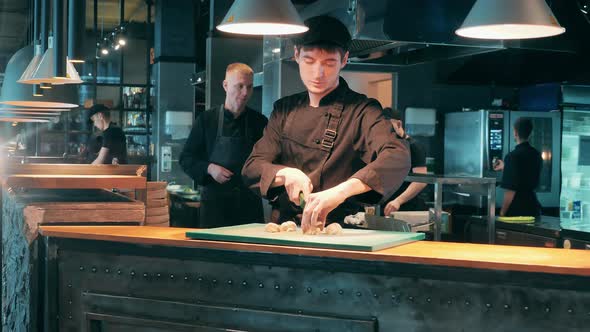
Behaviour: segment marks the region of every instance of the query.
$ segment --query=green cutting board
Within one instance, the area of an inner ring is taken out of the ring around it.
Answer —
[[[362,251],[376,251],[424,239],[425,235],[421,233],[396,232],[356,229],[343,229],[342,235],[328,235],[324,234],[316,235],[303,235],[300,228],[295,232],[291,232],[269,233],[264,230],[266,224],[255,223],[242,225],[199,230],[186,232],[187,237],[193,239],[251,243],[294,246]]]

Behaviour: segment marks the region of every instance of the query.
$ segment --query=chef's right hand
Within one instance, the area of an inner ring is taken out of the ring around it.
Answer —
[[[504,164],[503,160],[499,159],[498,159],[493,166],[493,169],[496,171],[502,171],[504,168]]]
[[[221,184],[225,183],[225,182],[229,181],[234,174],[229,170],[219,165],[212,163],[210,163],[207,169],[208,174],[217,182]]]
[[[278,171],[276,175],[282,178],[287,193],[289,197],[290,201],[297,205],[301,204],[300,203],[299,198],[299,193],[302,192],[305,199],[307,199],[312,191],[313,190],[313,186],[308,176],[299,169],[286,167]]]

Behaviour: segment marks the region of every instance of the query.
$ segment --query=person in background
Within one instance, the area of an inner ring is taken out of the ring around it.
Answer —
[[[347,62],[351,37],[346,27],[337,19],[327,16],[317,16],[306,20],[305,24],[310,29],[295,40],[294,58],[298,65],[301,80],[306,87],[306,91],[280,99],[275,104],[263,136],[256,144],[242,171],[245,183],[253,190],[272,201],[277,200],[280,208],[280,221],[292,220],[300,213],[302,230],[306,233],[313,233],[323,228],[327,219],[331,222],[342,222],[345,216],[359,212],[362,208],[360,194],[366,194],[361,198],[369,201],[369,196],[377,202],[384,197],[389,197],[401,184],[408,173],[410,162],[409,152],[402,142],[391,135],[391,125],[383,117],[380,103],[352,90],[339,74]]]
[[[405,181],[399,189],[393,194],[384,208],[384,215],[388,216],[392,213],[398,211],[422,211],[427,210],[427,206],[421,198],[417,196],[427,185],[426,183],[411,182],[411,183]],[[390,121],[396,136],[405,141],[409,144],[411,159],[411,173],[426,174],[427,172],[425,153],[419,144],[410,136],[404,130],[402,119],[402,112],[396,109],[386,108],[383,111],[384,117]]]
[[[501,216],[530,216],[537,217],[541,215],[541,206],[534,191],[539,183],[543,159],[540,152],[530,145],[529,138],[533,130],[533,124],[530,118],[521,117],[516,120],[513,127],[513,131],[517,145],[514,150],[507,154],[504,160],[498,160],[494,166],[494,170],[499,171],[503,171],[501,182],[501,186],[504,190],[504,197],[500,213]]]
[[[109,108],[102,104],[96,104],[89,109],[90,113],[89,115],[95,127],[102,132],[102,145],[98,153],[98,156],[92,162],[92,164],[127,164],[127,158],[126,137],[121,128],[118,127],[111,123],[110,112]]]
[[[253,93],[253,70],[244,63],[234,63],[227,66],[223,85],[226,95],[224,104],[204,112],[197,118],[180,156],[180,164],[185,173],[189,175],[201,189],[200,227],[216,227],[236,225],[255,222],[263,222],[262,200],[245,187],[240,176],[240,172],[254,144],[261,136],[267,121],[264,115],[245,106]]]

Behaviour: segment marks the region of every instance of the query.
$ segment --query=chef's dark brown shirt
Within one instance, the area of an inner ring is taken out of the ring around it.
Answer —
[[[358,178],[382,197],[390,197],[402,183],[410,168],[410,158],[408,146],[400,140],[393,137],[391,123],[382,117],[382,109],[379,102],[351,90],[344,80],[340,77],[339,86],[320,101],[319,108],[309,106],[309,97],[307,91],[283,98],[276,102],[263,136],[256,144],[242,171],[245,184],[262,195],[272,200],[277,193],[270,188],[278,171],[286,166],[300,169],[312,180],[313,192],[319,192],[333,187],[351,178]],[[322,142],[329,121],[336,105],[343,105],[333,147],[330,152],[322,148]]]

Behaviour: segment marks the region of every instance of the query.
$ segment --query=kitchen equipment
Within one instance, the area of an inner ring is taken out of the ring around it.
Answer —
[[[543,163],[539,185],[536,190],[537,196],[542,206],[547,207],[559,207],[559,157],[561,152],[559,140],[561,117],[561,112],[534,112],[491,110],[447,113],[445,117],[444,152],[444,167],[445,175],[458,176],[495,177],[500,183],[502,172],[493,170],[494,159],[504,159],[507,154],[515,148],[516,144],[513,131],[513,125],[518,118],[523,117],[531,118],[534,128],[529,140],[532,146],[541,152]],[[483,200],[479,197],[458,196],[461,204],[479,207],[484,206]],[[496,206],[501,207],[503,200],[503,191],[500,187],[496,189]]]
[[[254,223],[244,225],[224,227],[191,231],[186,232],[187,237],[193,239],[237,242],[306,247],[362,251],[376,251],[424,239],[425,235],[422,233],[412,233],[390,232],[372,230],[356,229],[343,229],[343,235],[303,235],[300,228],[295,232],[290,232],[270,233],[265,231],[265,224]]]
[[[363,223],[357,225],[358,227],[373,230],[391,231],[400,232],[412,232],[411,226],[407,223],[401,220],[396,219],[391,217],[387,217],[371,215],[365,215],[365,219]]]
[[[590,220],[590,213],[588,205],[590,200],[590,86],[562,86],[563,112],[563,129],[561,139],[564,152],[561,156],[561,171],[563,178],[561,185],[560,214],[564,221],[570,221],[582,220],[586,222]]]

